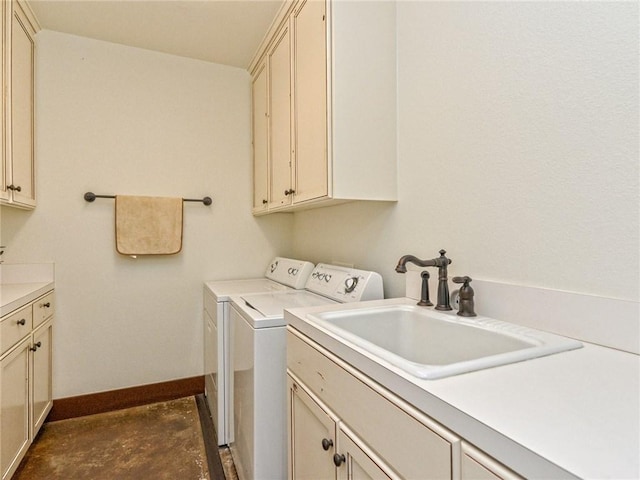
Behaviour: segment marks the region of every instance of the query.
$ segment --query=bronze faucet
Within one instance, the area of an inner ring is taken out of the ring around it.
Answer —
[[[446,250],[439,250],[440,257],[428,260],[421,260],[412,255],[406,255],[400,258],[395,269],[397,273],[407,273],[406,263],[412,263],[420,267],[438,267],[438,285],[436,310],[452,310],[450,303],[449,290],[447,280],[447,267],[453,261],[445,256]],[[423,282],[427,281],[427,277],[423,277]]]

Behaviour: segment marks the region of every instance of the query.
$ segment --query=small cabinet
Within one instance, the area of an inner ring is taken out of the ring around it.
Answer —
[[[292,164],[292,147],[291,134],[292,130],[291,93],[291,48],[289,24],[285,23],[276,36],[274,43],[268,53],[269,89],[269,159],[270,171],[269,194],[269,209],[276,209],[290,205],[293,196],[291,170]]]
[[[30,445],[29,396],[29,363],[31,343],[30,338],[26,338],[0,360],[0,446],[1,450],[0,461],[2,480],[10,478]]]
[[[268,205],[268,170],[269,166],[268,159],[268,101],[267,78],[267,66],[265,60],[258,67],[252,79],[252,135],[253,157],[253,213],[257,214],[262,212],[266,212]]]
[[[320,464],[324,470],[329,464],[336,472],[320,478],[453,478],[458,474],[459,454],[459,439],[449,431],[389,392],[374,384],[354,369],[322,349],[289,326],[287,334],[287,364],[289,379],[289,468],[290,480],[315,477],[306,475]],[[321,449],[324,439],[331,443],[326,452]]]
[[[249,69],[253,77],[254,139],[254,214],[303,209],[357,200],[397,201],[396,169],[396,95],[395,2],[346,2],[299,0],[285,3],[274,21],[274,27],[257,53]],[[256,88],[266,67],[267,73],[268,126],[264,142],[264,129],[255,128],[256,113],[264,103],[263,91]],[[267,198],[263,198],[264,162],[265,157],[269,173]]]
[[[382,479],[397,478],[378,456],[369,450],[364,443],[339,420],[320,400],[307,390],[299,379],[289,373],[288,377],[289,445],[290,456],[289,469],[289,478],[293,480],[338,479]]]
[[[53,293],[49,293],[15,312],[10,313],[0,320],[0,472],[2,480],[8,479],[12,476],[52,407],[52,351],[53,329]]]
[[[35,166],[35,41],[34,37],[37,30],[37,23],[28,5],[20,0],[2,1],[2,45],[3,67],[2,83],[3,89],[2,136],[2,169],[0,189],[0,203],[22,208],[34,208],[36,203]]]
[[[337,468],[337,480],[398,480],[401,478],[390,471],[389,467],[384,464],[373,452],[367,448],[365,443],[358,439],[359,438],[348,431],[345,426],[340,425],[338,433],[338,452],[334,456],[334,463]]]

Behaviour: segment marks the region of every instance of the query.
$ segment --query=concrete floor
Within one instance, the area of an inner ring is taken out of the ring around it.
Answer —
[[[70,479],[113,480],[142,479],[225,480],[219,457],[215,466],[208,458],[195,397],[181,399],[55,422],[45,424],[12,480],[66,480]],[[236,474],[232,462],[225,467],[230,476]],[[212,448],[213,454],[217,457],[218,449]]]

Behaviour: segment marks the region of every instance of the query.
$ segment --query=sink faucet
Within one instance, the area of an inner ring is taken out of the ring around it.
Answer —
[[[420,267],[438,267],[438,282],[436,310],[452,310],[450,303],[449,290],[447,280],[447,267],[453,261],[445,256],[446,250],[439,250],[440,257],[428,260],[421,260],[412,255],[405,255],[400,258],[395,269],[397,273],[407,273],[406,263],[412,263]]]

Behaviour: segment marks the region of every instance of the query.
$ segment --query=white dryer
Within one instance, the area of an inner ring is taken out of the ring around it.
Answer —
[[[216,431],[218,445],[227,445],[233,438],[231,411],[231,391],[229,386],[230,372],[230,339],[229,298],[233,295],[303,289],[314,267],[312,263],[298,260],[276,257],[269,263],[264,278],[204,282],[204,354],[205,376],[205,394]]]
[[[286,458],[286,323],[284,319],[284,310],[290,308],[308,307],[326,304],[371,300],[383,298],[382,278],[378,273],[331,265],[319,264],[314,269],[304,290],[266,293],[232,296],[230,314],[231,320],[232,364],[231,380],[234,426],[234,438],[229,444],[239,480],[268,479],[283,479],[287,477]]]

